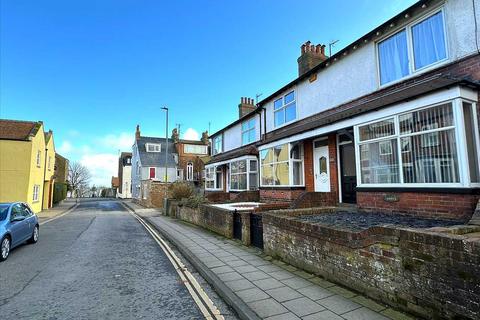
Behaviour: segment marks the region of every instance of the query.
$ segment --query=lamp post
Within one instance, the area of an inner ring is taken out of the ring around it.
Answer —
[[[169,111],[168,107],[162,107],[161,109],[166,111],[166,135],[165,139],[166,143],[165,158],[165,183],[169,182],[168,181],[168,111]],[[166,194],[166,187],[165,189],[165,196]]]

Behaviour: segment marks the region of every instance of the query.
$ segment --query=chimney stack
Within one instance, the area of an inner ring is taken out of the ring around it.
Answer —
[[[301,46],[301,56],[297,59],[298,65],[299,76],[304,74],[328,58],[325,54],[325,45],[313,45],[309,40]]]
[[[241,102],[238,106],[239,112],[239,118],[240,118],[247,114],[251,112],[256,108],[255,104],[254,99],[245,97],[241,97]]]
[[[136,140],[139,140],[141,134],[140,132],[140,128],[138,124],[137,124],[136,128],[135,137]]]

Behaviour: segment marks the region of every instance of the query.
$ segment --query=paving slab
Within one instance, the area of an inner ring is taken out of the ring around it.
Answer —
[[[228,281],[224,283],[229,287],[235,292],[235,291],[239,291],[255,287],[251,282],[245,279],[240,279],[238,280]]]
[[[264,300],[256,301],[248,303],[248,304],[261,318],[265,318],[281,314],[286,313],[289,311],[279,303],[273,299],[266,299]]]
[[[329,310],[325,310],[317,313],[306,316],[301,319],[305,320],[343,320],[345,319]]]
[[[276,301],[281,302],[285,302],[289,300],[293,300],[294,299],[304,297],[299,292],[286,286],[282,287],[268,290],[265,292],[276,300]]]
[[[335,295],[335,293],[320,287],[316,285],[311,285],[311,286],[299,289],[298,290],[299,293],[313,300],[318,300],[323,299],[327,297]]]
[[[388,318],[369,309],[365,307],[362,307],[362,308],[351,311],[342,315],[342,317],[348,320],[388,320]]]
[[[272,278],[267,278],[269,279],[266,279],[255,281],[255,285],[261,289],[263,290],[267,290],[276,288],[283,287],[284,285],[284,284],[277,280]]]
[[[342,314],[359,308],[362,307],[362,306],[350,300],[339,295],[336,295],[329,297],[316,301],[320,304],[326,308],[337,314]]]
[[[298,316],[301,317],[311,314],[312,314],[325,310],[325,308],[324,307],[305,297],[304,297],[288,301],[283,303],[284,306]]]
[[[252,288],[236,292],[237,296],[244,301],[248,303],[249,302],[264,300],[270,298],[270,296],[264,291],[260,289],[255,287],[256,288]]]
[[[302,319],[296,316],[296,315],[290,312],[286,313],[270,317],[266,318],[266,320],[298,320]]]
[[[385,317],[396,319],[412,319],[402,313],[385,307],[369,299],[337,285],[333,283],[263,254],[255,248],[248,248],[234,241],[225,239],[198,228],[167,217],[148,215],[147,219],[154,226],[171,242],[172,242],[212,285],[229,304],[245,319],[293,320],[300,319],[313,320],[318,319],[322,320],[351,319],[385,319]]]

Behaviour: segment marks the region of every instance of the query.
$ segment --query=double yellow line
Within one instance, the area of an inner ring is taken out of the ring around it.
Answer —
[[[166,255],[172,264],[195,302],[206,319],[211,320],[224,320],[224,318],[208,296],[201,287],[197,281],[173,251],[153,227],[141,217],[136,214],[129,208],[125,206],[130,213],[141,223],[154,239]]]

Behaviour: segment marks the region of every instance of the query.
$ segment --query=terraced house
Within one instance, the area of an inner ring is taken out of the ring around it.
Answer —
[[[474,0],[420,1],[329,57],[325,53],[325,46],[307,42],[301,46],[301,56],[297,59],[299,76],[257,104],[248,98],[242,98],[239,108],[239,119],[211,135],[212,157],[206,167],[205,189],[209,197],[234,199],[244,191],[256,191],[262,202],[293,202],[297,207],[327,205],[352,204],[365,211],[397,212],[418,215],[461,219],[471,215],[480,197],[479,117],[480,55],[478,25],[480,21],[479,1]]]
[[[44,126],[41,121],[35,122],[0,119],[0,202],[7,202],[22,201],[28,203],[36,213],[49,208],[53,205],[55,158],[55,148],[53,135],[52,131],[44,132]]]

